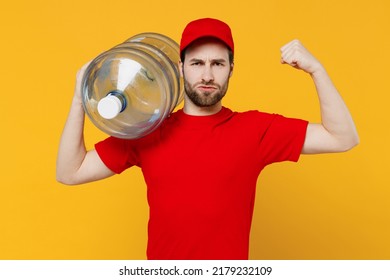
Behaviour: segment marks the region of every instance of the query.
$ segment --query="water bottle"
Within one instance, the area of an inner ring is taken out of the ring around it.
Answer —
[[[82,80],[81,92],[84,110],[94,125],[105,133],[119,138],[134,139],[142,137],[155,130],[183,99],[184,91],[183,82],[180,76],[178,65],[180,59],[178,44],[170,38],[158,33],[141,33],[130,38],[124,42],[97,56],[87,68]]]

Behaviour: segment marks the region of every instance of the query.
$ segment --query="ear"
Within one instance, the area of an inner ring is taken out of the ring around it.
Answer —
[[[231,78],[233,74],[234,64],[235,63],[231,63],[230,68],[229,78],[230,76]]]
[[[178,63],[178,67],[179,71],[181,77],[183,77],[183,64],[180,60]]]

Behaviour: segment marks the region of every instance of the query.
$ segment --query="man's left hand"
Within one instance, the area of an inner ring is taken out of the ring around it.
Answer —
[[[291,66],[304,71],[310,74],[312,74],[319,70],[323,68],[320,62],[303,46],[299,40],[293,40],[285,45],[280,49],[281,53],[281,63],[290,65]]]

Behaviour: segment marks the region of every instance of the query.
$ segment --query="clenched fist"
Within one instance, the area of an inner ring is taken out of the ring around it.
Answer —
[[[317,71],[323,69],[323,68],[320,62],[303,46],[299,40],[293,40],[285,45],[280,49],[281,53],[281,63],[290,65],[296,68],[304,71],[310,74],[314,74]]]

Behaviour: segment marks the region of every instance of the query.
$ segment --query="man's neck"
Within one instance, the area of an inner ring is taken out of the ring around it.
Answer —
[[[205,116],[212,115],[217,113],[222,109],[222,105],[220,101],[216,104],[212,106],[208,107],[200,107],[185,101],[184,104],[183,110],[185,114],[195,116]]]

